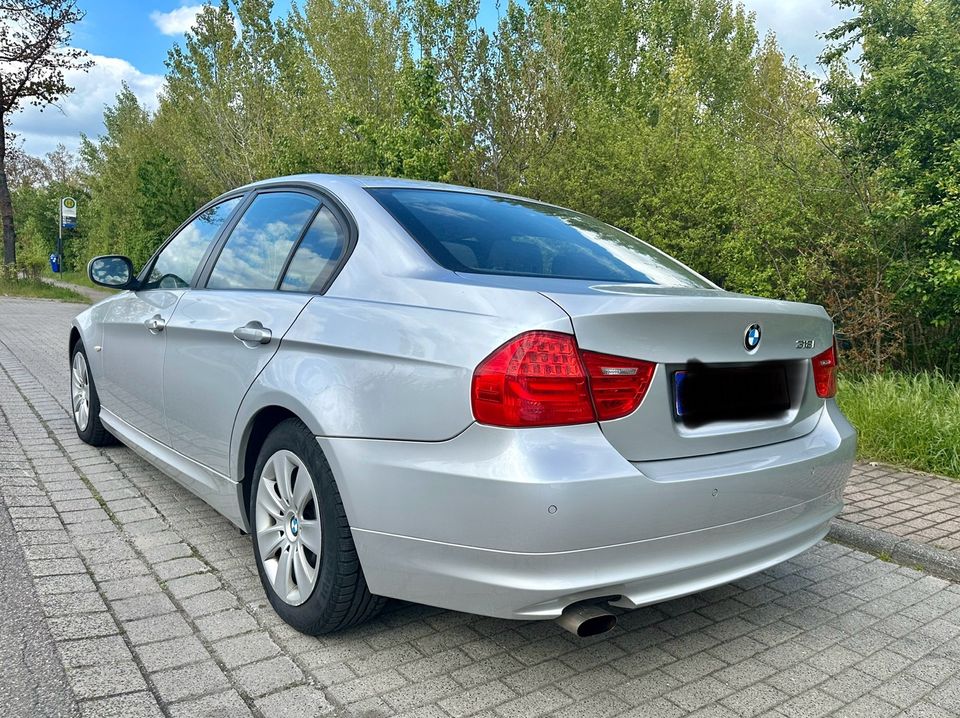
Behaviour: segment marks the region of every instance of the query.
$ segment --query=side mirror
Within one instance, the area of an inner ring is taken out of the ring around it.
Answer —
[[[124,256],[116,255],[106,255],[93,258],[88,264],[87,271],[90,280],[95,284],[115,289],[130,289],[136,284],[134,268],[130,259]]]

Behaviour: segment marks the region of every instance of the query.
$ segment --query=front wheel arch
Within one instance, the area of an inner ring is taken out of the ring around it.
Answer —
[[[71,375],[70,384],[70,412],[75,428],[80,439],[89,445],[99,447],[106,446],[116,443],[115,439],[103,424],[100,418],[100,404],[92,368],[86,351],[86,347],[78,333],[75,341],[71,331],[71,339],[69,356],[68,371]],[[87,422],[82,429],[79,425],[75,416],[73,391],[74,387],[73,370],[75,357],[82,357],[88,388],[89,405]]]
[[[70,331],[68,345],[68,361],[72,360],[72,357],[74,352],[74,348],[78,343],[82,341],[81,335],[77,327],[73,326]]]

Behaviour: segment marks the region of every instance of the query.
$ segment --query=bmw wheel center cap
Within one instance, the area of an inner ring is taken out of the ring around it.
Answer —
[[[761,339],[761,327],[757,322],[748,326],[744,334],[744,347],[749,352],[755,351],[759,346]]]
[[[297,517],[292,517],[290,523],[290,530],[292,535],[296,536],[299,531],[299,521]]]

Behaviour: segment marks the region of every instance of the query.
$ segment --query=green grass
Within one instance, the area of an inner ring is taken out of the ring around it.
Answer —
[[[915,375],[891,373],[881,375],[841,376],[838,393],[838,401],[845,414],[859,431],[859,454],[861,459],[889,463],[953,477],[960,478],[960,382],[949,379],[938,373],[922,373]]]
[[[63,301],[90,304],[89,299],[70,289],[53,286],[38,280],[14,280],[0,278],[0,296],[11,296],[53,299]]]

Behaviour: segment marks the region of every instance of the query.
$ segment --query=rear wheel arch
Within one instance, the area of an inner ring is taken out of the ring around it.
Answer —
[[[309,412],[296,401],[286,401],[287,397],[269,397],[275,401],[268,401],[251,413],[242,409],[237,426],[234,430],[234,436],[239,436],[236,452],[231,459],[236,479],[242,488],[243,518],[249,520],[249,503],[252,483],[260,450],[271,431],[282,422],[292,418],[300,421],[316,436],[323,434]]]
[[[284,407],[276,405],[270,405],[262,408],[255,413],[248,423],[243,434],[239,451],[239,478],[243,491],[243,514],[249,526],[253,524],[250,514],[250,499],[256,464],[263,443],[272,430],[283,421],[290,418],[301,419],[294,412]]]
[[[370,594],[332,469],[311,428],[295,415],[283,420],[271,429],[260,447],[254,469],[249,475],[251,539],[258,571],[269,601],[280,616],[297,630],[314,635],[336,631],[362,622],[376,615],[385,604],[386,598]],[[297,498],[303,474],[277,469],[276,457],[284,457],[307,473],[312,495],[304,505]],[[258,498],[264,490],[272,497],[261,503]],[[280,475],[287,476],[286,489],[281,488]],[[304,529],[303,539],[297,529],[298,519]],[[300,585],[308,586],[308,595],[304,598]],[[316,543],[304,542],[307,534],[314,537]],[[311,532],[305,530],[308,522],[314,523]],[[312,570],[314,554],[320,560]],[[306,574],[296,570],[305,563]],[[317,571],[314,579],[310,577],[310,570]],[[262,428],[269,424],[262,418]],[[303,585],[301,577],[311,583]]]

